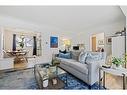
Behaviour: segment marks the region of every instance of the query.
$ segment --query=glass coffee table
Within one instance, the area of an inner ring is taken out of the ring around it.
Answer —
[[[46,64],[42,63],[44,64],[36,64],[34,67],[34,72],[37,83],[39,87],[39,89],[63,89],[65,85],[65,83],[57,76],[61,74],[62,74],[61,72],[60,74],[58,69],[60,69],[56,67],[58,66],[53,66],[49,64],[51,63],[44,63]]]

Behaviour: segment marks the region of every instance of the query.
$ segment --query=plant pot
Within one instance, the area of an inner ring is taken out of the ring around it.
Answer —
[[[47,87],[48,85],[49,80],[47,79],[43,81],[43,87]]]
[[[122,65],[118,65],[112,64],[112,68],[115,69],[122,68]]]
[[[122,65],[118,65],[117,68],[122,68]]]
[[[114,64],[113,63],[111,67],[114,69],[116,69],[118,67]]]

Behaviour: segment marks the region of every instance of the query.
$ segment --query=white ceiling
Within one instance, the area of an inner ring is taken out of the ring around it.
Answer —
[[[0,6],[0,14],[5,15],[11,16],[17,18],[27,21],[29,21],[37,24],[51,26],[60,28],[66,31],[74,31],[78,32],[79,31],[83,31],[87,28],[88,28],[92,27],[96,25],[100,25],[106,23],[113,23],[117,22],[121,20],[124,20],[125,18],[120,8],[121,7],[115,6],[12,6]]]
[[[127,16],[127,6],[120,6],[121,9],[125,16]]]
[[[125,16],[127,17],[127,6],[120,6],[121,9]],[[126,17],[126,22],[127,22],[127,18]],[[127,23],[126,24],[127,27]]]

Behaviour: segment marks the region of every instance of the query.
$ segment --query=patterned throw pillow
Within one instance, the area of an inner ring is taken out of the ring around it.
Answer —
[[[94,52],[90,53],[88,53],[86,61],[87,60],[91,60],[98,61],[102,59],[102,53]]]
[[[80,53],[79,58],[79,62],[83,64],[85,63],[87,55],[87,52],[84,52],[84,51]]]

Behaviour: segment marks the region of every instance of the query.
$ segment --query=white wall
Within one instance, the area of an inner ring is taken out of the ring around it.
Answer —
[[[12,50],[13,38],[13,33],[14,35],[13,31],[8,31],[4,29],[4,50],[7,51],[11,51]]]
[[[60,48],[64,48],[63,47],[62,39],[71,39],[72,41],[72,45],[75,44],[75,36],[69,32],[65,31],[64,31],[61,29],[54,27],[50,26],[46,26],[34,24],[30,22],[28,22],[14,18],[7,16],[0,16],[0,26],[3,28],[12,28],[21,29],[25,30],[29,32],[30,31],[37,32],[41,32],[42,42],[42,56],[45,58],[47,58],[47,60],[51,60],[52,53],[58,53],[58,51]],[[58,36],[59,40],[59,47],[57,48],[50,48],[50,36]],[[76,44],[78,43],[77,41]],[[73,39],[74,37],[74,41]],[[78,39],[77,37],[76,39]]]

